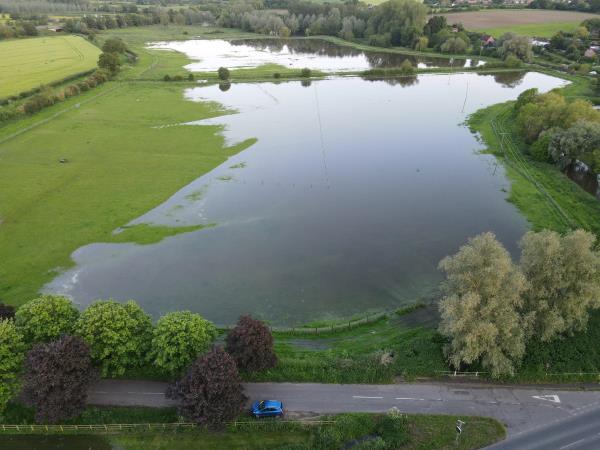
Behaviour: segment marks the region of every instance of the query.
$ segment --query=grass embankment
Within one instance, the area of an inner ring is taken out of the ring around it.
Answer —
[[[389,446],[392,442],[401,443],[404,449],[472,449],[484,447],[505,437],[505,428],[497,421],[490,418],[463,416],[409,415],[393,420],[382,414],[353,413],[319,417],[324,421],[334,421],[334,423],[319,425],[308,425],[298,422],[271,420],[256,421],[244,416],[240,417],[240,423],[227,426],[224,430],[216,432],[199,429],[189,429],[175,433],[137,432],[106,436],[105,440],[125,450],[200,449],[222,449],[237,448],[252,449],[281,448],[293,444],[295,449],[338,449],[354,440],[381,438]],[[90,407],[81,416],[65,423],[88,424],[140,423],[174,423],[180,420],[174,408],[144,408],[136,407],[108,408]],[[33,424],[33,410],[16,405],[10,405],[4,422],[14,424]],[[456,447],[454,427],[458,418],[467,423]],[[6,441],[9,433],[1,433]],[[65,443],[73,436],[65,436]]]
[[[43,284],[52,279],[57,268],[69,267],[72,263],[70,256],[78,247],[94,242],[155,242],[163,237],[191,229],[139,226],[127,229],[121,234],[112,235],[115,230],[164,201],[176,191],[247,146],[251,141],[227,149],[217,126],[164,126],[215,116],[224,113],[214,104],[183,101],[181,86],[150,83],[110,83],[94,91],[69,100],[58,106],[0,129],[0,217],[2,231],[0,235],[0,259],[11,263],[0,265],[0,299],[18,305],[32,298]],[[76,102],[81,106],[4,142],[7,137],[24,130],[55,114],[59,109],[72,107]],[[58,163],[64,157],[68,163]],[[99,92],[105,95],[94,98]]]
[[[472,130],[478,132],[489,150],[505,163],[507,174],[511,181],[511,188],[508,199],[517,206],[531,224],[533,229],[538,230],[546,228],[562,232],[574,228],[583,228],[600,235],[600,202],[569,179],[554,165],[535,161],[527,155],[527,147],[519,136],[511,101],[483,109],[474,114],[469,121]],[[586,92],[587,86],[582,82],[565,89],[565,94],[580,96]]]
[[[14,40],[0,41],[0,98],[6,97],[24,92],[43,84],[52,83],[73,75],[95,69],[100,53],[100,49],[81,37],[77,36],[56,36]]]

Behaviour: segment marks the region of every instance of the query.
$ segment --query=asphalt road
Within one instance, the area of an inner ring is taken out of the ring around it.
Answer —
[[[275,383],[249,383],[244,386],[250,401],[261,399],[275,399],[283,401],[286,410],[292,412],[336,413],[347,412],[383,412],[395,407],[406,413],[469,415],[494,417],[506,425],[510,439],[497,449],[537,448],[523,444],[510,444],[518,439],[531,439],[533,443],[540,435],[540,428],[552,423],[551,432],[542,429],[541,436],[549,438],[555,435],[569,444],[585,437],[593,446],[591,438],[595,439],[595,447],[564,447],[570,450],[577,448],[600,448],[600,391],[574,391],[540,388],[522,388],[453,384],[432,384],[358,385]],[[165,398],[166,383],[132,380],[103,380],[90,391],[89,403],[100,405],[170,406],[174,403]],[[561,446],[547,445],[539,448],[559,450]]]

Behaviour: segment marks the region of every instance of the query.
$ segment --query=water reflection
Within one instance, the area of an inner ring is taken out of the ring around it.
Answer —
[[[587,192],[599,199],[600,199],[599,175],[592,172],[584,162],[578,162],[569,166],[566,171],[566,175],[575,182]]]
[[[346,316],[372,309],[389,308],[412,302],[436,288],[441,276],[436,268],[441,257],[453,253],[471,236],[491,229],[509,249],[516,250],[516,242],[527,229],[527,223],[505,196],[510,186],[494,156],[477,152],[482,146],[463,124],[467,115],[483,107],[516,98],[522,91],[535,86],[544,92],[562,85],[565,81],[531,72],[514,89],[497,83],[493,77],[472,74],[420,75],[417,83],[402,87],[394,83],[414,83],[414,78],[369,82],[353,76],[316,81],[304,88],[298,81],[279,83],[238,83],[226,95],[215,85],[189,89],[184,94],[190,101],[215,101],[239,113],[193,122],[185,126],[220,125],[229,145],[255,136],[258,142],[179,191],[166,202],[133,222],[178,225],[217,223],[215,227],[172,237],[154,245],[114,244],[91,244],[73,253],[77,266],[56,278],[45,290],[72,296],[82,306],[97,298],[135,299],[155,316],[171,310],[186,309],[196,311],[219,324],[233,323],[240,314],[248,312],[277,324],[296,324],[330,316]]]
[[[221,66],[231,68],[248,68],[268,64],[278,64],[286,67],[299,69],[306,67],[327,72],[357,71],[378,68],[390,68],[399,67],[405,60],[409,60],[415,67],[423,68],[452,67],[474,67],[485,63],[478,60],[451,58],[417,57],[398,53],[376,52],[367,52],[346,46],[338,45],[319,39],[264,39],[224,40],[194,40],[152,43],[148,47],[158,49],[174,50],[184,53],[191,59],[197,61],[185,67],[192,71],[215,71]]]

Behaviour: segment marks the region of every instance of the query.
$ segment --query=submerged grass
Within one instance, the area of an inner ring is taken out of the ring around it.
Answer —
[[[62,109],[71,107],[76,100],[71,99],[44,112],[0,129],[0,259],[11,263],[0,265],[0,299],[16,305],[31,299],[42,286],[53,278],[57,269],[69,267],[72,263],[70,256],[78,247],[94,242],[122,242],[126,240],[141,243],[156,242],[166,236],[193,230],[199,227],[168,229],[164,227],[136,226],[114,236],[112,232],[161,203],[179,189],[253,143],[251,139],[231,147],[226,146],[217,126],[165,126],[222,115],[224,111],[214,104],[184,101],[180,86],[140,82],[136,83],[110,83],[101,88],[105,94],[84,105],[80,96],[76,99],[82,105],[31,130],[32,126]],[[13,138],[9,136],[21,131],[25,132]],[[64,158],[69,162],[59,163]]]

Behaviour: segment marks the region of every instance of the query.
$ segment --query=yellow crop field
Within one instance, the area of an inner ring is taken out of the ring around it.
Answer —
[[[71,75],[93,69],[96,65],[101,52],[98,48],[81,37],[75,36],[55,36],[26,39],[9,40],[0,42],[0,98],[20,93],[44,84],[60,80]]]

